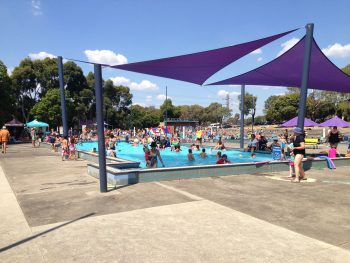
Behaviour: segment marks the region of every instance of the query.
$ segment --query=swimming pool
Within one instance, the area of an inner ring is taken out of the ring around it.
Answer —
[[[189,147],[182,145],[181,147],[182,151],[178,152],[173,152],[168,148],[164,150],[160,150],[160,153],[166,167],[173,167],[194,166],[215,164],[217,160],[216,157],[217,150],[213,150],[209,147],[204,147],[206,150],[208,156],[205,158],[201,158],[200,155],[201,151],[192,150],[195,157],[195,161],[188,161],[187,156]],[[116,148],[117,157],[131,161],[140,162],[141,168],[146,168],[146,164],[143,150],[143,146],[141,145],[135,147],[128,143],[124,142],[119,142]],[[260,162],[272,160],[271,154],[261,154],[257,153],[255,159],[251,158],[249,152],[244,152],[237,150],[227,150],[221,152],[227,155],[229,160],[233,163],[245,163]],[[93,148],[98,149],[98,142],[85,142],[85,143],[77,145],[77,149],[91,152]],[[161,166],[160,161],[159,164]]]

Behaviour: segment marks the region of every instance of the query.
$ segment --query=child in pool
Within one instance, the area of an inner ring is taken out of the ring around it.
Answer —
[[[208,157],[207,156],[205,148],[203,148],[201,153],[200,156],[202,158]]]
[[[194,156],[192,152],[192,149],[189,149],[188,151],[188,155],[187,156],[189,161],[194,161],[195,160]]]

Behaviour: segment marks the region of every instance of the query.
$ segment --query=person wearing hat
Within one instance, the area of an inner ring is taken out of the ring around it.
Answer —
[[[158,157],[160,161],[161,162],[163,167],[165,167],[164,163],[161,157],[159,150],[157,148],[157,144],[156,142],[152,142],[150,146],[151,146],[151,149],[149,153],[149,158],[150,162],[149,167],[152,168],[157,168],[158,166]]]
[[[305,142],[304,133],[302,129],[298,127],[297,127],[293,129],[294,134],[293,137],[294,137],[292,150],[294,155],[294,161],[295,175],[296,175],[294,180],[291,181],[293,182],[300,182],[300,180],[305,179],[305,172],[302,165],[302,161],[305,155]]]
[[[278,139],[279,138],[275,137],[274,136],[273,141],[269,147],[270,151],[271,150],[275,147],[276,147],[280,148],[281,146],[278,141]]]
[[[0,132],[0,140],[2,147],[2,153],[6,154],[7,144],[10,138],[10,134],[6,127],[7,126],[3,126],[1,131]]]

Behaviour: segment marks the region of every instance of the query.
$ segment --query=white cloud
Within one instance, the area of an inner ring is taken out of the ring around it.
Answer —
[[[37,53],[30,53],[28,56],[33,60],[42,60],[46,58],[55,58],[56,56],[52,54],[48,53],[44,51]]]
[[[277,55],[277,57],[283,54],[284,53],[296,44],[300,39],[298,38],[293,37],[293,38],[281,44],[282,49]]]
[[[147,107],[147,105],[143,103],[136,102],[131,105],[138,105],[143,107]]]
[[[264,90],[269,90],[271,88],[267,86],[266,86],[261,88]]]
[[[41,4],[40,0],[33,0],[31,1],[32,13],[35,17],[36,16],[42,15]]]
[[[232,97],[240,95],[240,92],[229,92],[225,90],[219,90],[217,94],[219,97],[226,97],[228,95]]]
[[[264,58],[260,57],[256,60],[259,62],[263,60],[263,59]]]
[[[148,103],[152,102],[152,96],[146,96],[146,102]]]
[[[257,55],[258,54],[262,54],[262,49],[260,48],[258,49],[257,49],[251,52],[250,54]]]
[[[326,48],[322,49],[322,52],[328,57],[340,58],[344,58],[350,56],[350,44],[344,45],[344,46],[338,43],[334,43],[336,44],[330,45]]]
[[[110,50],[85,50],[84,53],[86,56],[89,62],[98,63],[102,64],[115,65],[126,64],[127,62],[127,58],[123,55],[121,54],[117,54]]]
[[[156,100],[164,101],[166,99],[166,95],[162,94],[159,94],[156,98],[158,99]],[[168,96],[167,98],[170,99],[172,98]]]
[[[156,84],[151,82],[148,80],[143,80],[139,83],[133,82],[128,79],[124,77],[115,77],[113,78],[109,78],[113,81],[114,85],[119,85],[128,87],[132,90],[143,91],[154,91],[159,89],[157,85]]]

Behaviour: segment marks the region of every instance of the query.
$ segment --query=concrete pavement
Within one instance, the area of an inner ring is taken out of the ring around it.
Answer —
[[[44,149],[32,149],[27,145],[10,146],[8,155],[0,157],[0,218],[0,262],[350,262],[350,200],[347,194],[350,188],[349,167],[340,168],[335,171],[310,171],[308,177],[314,179],[313,183],[292,184],[285,179],[286,174],[264,175],[245,175],[140,184],[123,187],[101,195],[98,191],[98,181],[86,175],[85,161],[61,162],[59,156]]]

